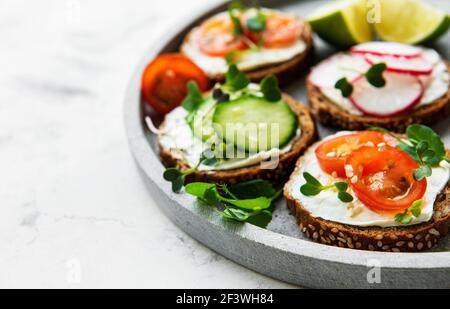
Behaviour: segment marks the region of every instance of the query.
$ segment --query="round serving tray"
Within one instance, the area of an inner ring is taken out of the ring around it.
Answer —
[[[140,79],[145,66],[159,53],[176,51],[188,30],[202,19],[226,8],[226,3],[215,1],[214,5],[208,4],[199,14],[190,14],[191,20],[166,33],[157,46],[152,46],[140,62],[132,78],[126,94],[124,111],[128,140],[139,170],[150,192],[157,202],[161,210],[176,224],[188,234],[213,250],[234,261],[248,268],[271,277],[300,286],[319,288],[450,288],[450,241],[448,237],[432,252],[411,254],[401,253],[384,253],[360,251],[326,246],[309,241],[301,235],[294,218],[289,213],[284,201],[279,202],[273,221],[266,230],[249,224],[240,224],[223,220],[210,208],[198,204],[195,199],[183,193],[179,194],[172,193],[170,185],[162,177],[164,168],[159,159],[155,138],[147,129],[143,118],[149,113],[144,110],[140,94]],[[261,2],[263,6],[274,7],[304,16],[324,1],[283,1],[267,0]],[[304,80],[299,80],[284,90],[302,101],[306,102]],[[316,62],[335,51],[316,38]],[[435,46],[446,58],[450,58],[449,35]],[[448,145],[450,139],[450,129],[448,119],[435,128],[444,136]],[[319,126],[319,131],[322,138],[334,132]],[[156,122],[162,120],[154,116]]]

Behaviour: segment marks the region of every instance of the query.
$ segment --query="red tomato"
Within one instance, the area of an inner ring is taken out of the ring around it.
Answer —
[[[261,34],[263,43],[265,47],[270,48],[274,48],[285,47],[291,45],[296,42],[299,38],[301,34],[302,30],[302,24],[300,20],[296,17],[292,16],[280,15],[272,15],[267,17],[266,26],[266,30]],[[252,36],[256,36],[257,39],[259,34],[252,34]]]
[[[419,168],[419,164],[415,161],[406,153],[396,148],[389,146],[380,148],[364,146],[352,152],[346,160],[346,164],[351,165],[355,174],[358,178],[356,182],[352,181],[351,186],[358,199],[373,211],[380,213],[399,213],[410,207],[414,202],[423,198],[427,188],[427,180],[416,181],[413,175],[413,171]]]
[[[395,146],[395,140],[391,137],[380,132],[370,131],[356,133],[342,136],[323,142],[316,150],[316,156],[322,169],[330,175],[336,172],[338,177],[342,178],[346,178],[345,167],[345,162],[348,155],[354,150],[370,142],[375,146],[381,143],[387,143]]]
[[[206,21],[201,25],[197,38],[201,51],[206,54],[213,57],[223,57],[236,50],[243,50],[248,48],[242,37],[239,37],[234,34],[234,25],[229,16],[221,16],[215,17]]]
[[[187,94],[187,83],[194,80],[202,91],[208,90],[209,84],[208,78],[203,71],[187,58],[179,54],[165,54],[158,57],[147,66],[142,78],[142,94],[147,103],[157,112],[163,114],[167,114],[175,108],[179,106]]]

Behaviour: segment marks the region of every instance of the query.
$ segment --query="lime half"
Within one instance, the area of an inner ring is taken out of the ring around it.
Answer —
[[[450,19],[447,13],[433,7],[418,0],[381,0],[381,23],[375,25],[375,29],[381,39],[388,41],[393,41],[410,44],[422,44],[431,42],[446,33],[450,26]]]
[[[321,7],[313,13],[308,19],[314,30],[321,38],[330,43],[342,47],[349,47],[353,45],[373,40],[372,28],[367,21],[367,15],[366,0],[343,0],[332,2]]]

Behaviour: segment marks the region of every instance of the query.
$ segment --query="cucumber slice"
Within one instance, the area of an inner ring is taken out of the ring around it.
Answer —
[[[281,148],[288,144],[295,134],[297,129],[297,117],[288,104],[282,101],[276,103],[272,103],[258,97],[248,95],[240,98],[234,101],[218,104],[213,115],[213,126],[220,137],[222,137],[227,144],[233,144],[238,148],[253,153],[270,150],[276,148]]]
[[[213,127],[212,120],[216,103],[216,101],[212,99],[209,99],[205,101],[193,115],[191,115],[188,121],[191,128],[195,136],[199,138],[205,142],[215,135],[216,133]]]

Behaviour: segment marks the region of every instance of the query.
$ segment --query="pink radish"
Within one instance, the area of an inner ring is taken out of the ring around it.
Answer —
[[[393,72],[410,74],[417,75],[428,75],[432,74],[434,66],[423,58],[421,57],[409,59],[405,58],[386,56],[377,56],[369,54],[365,55],[365,57],[368,62],[372,65],[379,63],[386,63],[389,71]]]
[[[349,81],[353,81],[366,72],[371,67],[364,58],[364,57],[360,55],[338,54],[322,62],[314,68],[312,70],[308,78],[311,83],[320,88],[334,88],[337,81],[344,77],[346,77]]]
[[[398,57],[411,58],[420,57],[422,54],[422,49],[412,46],[404,44],[393,42],[367,42],[353,47],[351,51],[356,54],[370,54],[380,56],[389,56]]]
[[[354,87],[354,91],[350,99],[351,103],[359,110],[368,116],[383,117],[397,116],[411,109],[420,103],[424,93],[424,87],[419,78],[411,75],[392,73],[385,73],[386,85],[380,89],[373,86],[363,77],[359,78],[353,83]]]

